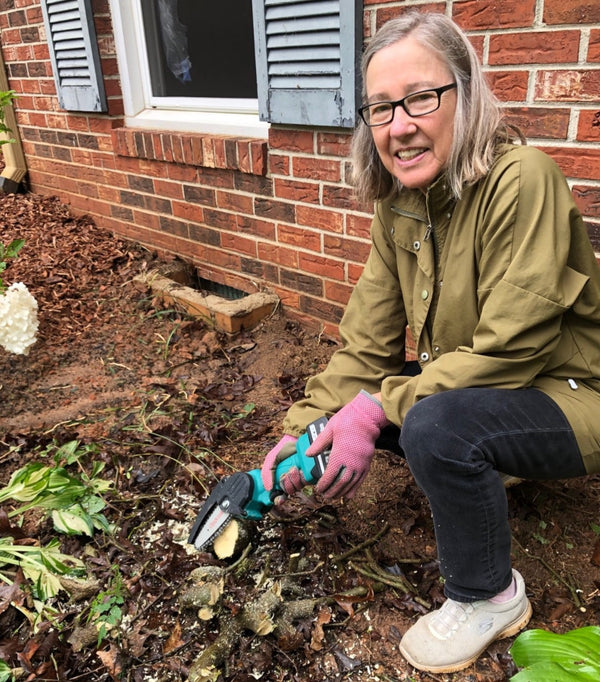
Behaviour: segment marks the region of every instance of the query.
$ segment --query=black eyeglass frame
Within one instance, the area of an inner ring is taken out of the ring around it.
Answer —
[[[362,106],[358,109],[359,114],[364,123],[369,127],[375,127],[388,124],[393,120],[396,108],[400,105],[405,113],[412,118],[416,118],[430,114],[438,110],[441,105],[441,95],[445,92],[457,87],[457,83],[454,82],[450,84],[436,88],[428,88],[424,90],[411,93],[402,99],[394,101],[382,101],[370,103]],[[429,111],[418,114],[411,114],[407,109],[405,104],[406,100],[427,92],[435,92],[437,96],[437,106]],[[382,104],[390,104],[392,108],[389,120],[379,123],[368,123],[365,113],[369,108]]]

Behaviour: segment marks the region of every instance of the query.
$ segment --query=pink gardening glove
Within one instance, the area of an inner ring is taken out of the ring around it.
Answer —
[[[325,472],[317,484],[316,491],[328,498],[344,496],[352,498],[368,473],[375,448],[375,443],[383,427],[389,423],[380,402],[365,391],[361,391],[358,395],[331,418],[324,429],[306,451],[306,455],[313,456],[331,446],[331,451]]]
[[[281,439],[269,452],[266,456],[261,469],[261,478],[264,486],[267,491],[271,491],[274,486],[274,479],[277,466],[280,462],[293,454],[296,450],[296,446],[297,438],[290,435],[286,434]]]

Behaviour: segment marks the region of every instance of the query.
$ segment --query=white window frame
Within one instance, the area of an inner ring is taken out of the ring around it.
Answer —
[[[258,99],[244,99],[153,97],[151,87],[142,17],[141,0],[110,0],[115,46],[121,82],[126,127],[228,135],[247,137],[267,138],[269,124],[259,119]]]

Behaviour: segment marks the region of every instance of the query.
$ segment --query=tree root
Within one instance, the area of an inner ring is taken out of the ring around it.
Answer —
[[[285,602],[281,597],[279,584],[275,584],[246,606],[234,616],[221,616],[220,621],[220,633],[215,641],[206,648],[190,667],[188,681],[193,682],[214,682],[220,674],[220,668],[226,661],[244,631],[249,630],[260,636],[274,633],[279,640],[291,637],[296,633],[294,622],[311,617],[317,607],[333,603],[339,600],[351,600],[369,596],[371,589],[365,586],[355,588],[340,595],[301,599]]]
[[[310,569],[305,559],[298,554],[291,555],[286,574],[269,577],[263,574],[252,595],[239,610],[231,611],[220,604],[225,575],[234,568],[201,567],[192,572],[190,576],[194,583],[179,599],[183,607],[199,608],[199,617],[206,619],[218,617],[218,637],[206,647],[189,669],[188,682],[215,682],[243,634],[250,631],[259,636],[273,635],[284,649],[298,639],[297,623],[311,618],[317,609],[339,603],[371,600],[374,592],[379,592],[387,585],[410,594],[414,600],[429,608],[429,604],[418,597],[416,589],[403,576],[394,575],[378,565],[369,549],[390,529],[387,523],[377,534],[340,555],[330,557],[330,561],[338,566],[344,562],[359,573],[369,579],[369,585],[360,585],[341,594],[329,595],[312,598],[301,598],[302,590],[296,578],[314,573],[323,565],[322,561]],[[315,647],[319,643],[323,635],[319,627],[328,620],[320,620],[328,614],[319,613],[318,623],[314,624]],[[236,567],[245,560],[248,549],[237,562]]]

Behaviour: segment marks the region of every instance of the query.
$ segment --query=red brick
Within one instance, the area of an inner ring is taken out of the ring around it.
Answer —
[[[290,171],[291,161],[289,156],[271,153],[270,152],[268,160],[269,170],[272,175],[290,175]]]
[[[237,218],[236,223],[239,231],[245,233],[268,240],[273,241],[276,239],[276,231],[275,224],[269,221],[265,221],[247,216],[241,215],[236,217]]]
[[[222,191],[217,191],[217,206],[227,210],[249,214],[253,214],[253,197],[237,193]]]
[[[255,199],[255,215],[261,217],[268,219],[290,223],[296,223],[296,209],[295,205],[291,203],[287,203],[267,198],[259,197]]]
[[[252,173],[252,160],[250,154],[250,144],[248,140],[237,140],[233,146],[234,154],[231,159],[228,153],[228,158],[227,167],[232,168],[236,168],[245,173]],[[233,157],[233,156],[235,156],[235,161]]]
[[[495,34],[490,36],[488,64],[493,65],[550,64],[577,62],[579,50],[579,41],[580,35],[578,31],[538,31],[519,33]]]
[[[160,230],[160,221],[159,217],[155,214],[149,213],[145,211],[134,209],[134,222],[136,225],[147,227],[153,230]]]
[[[545,0],[544,6],[543,21],[548,24],[577,24],[600,23],[600,5],[597,0]]]
[[[220,168],[228,168],[226,157],[225,146],[225,138],[218,136],[213,136],[212,140],[213,144],[215,164],[215,167]]]
[[[357,282],[361,275],[364,268],[364,264],[358,264],[348,263],[348,281],[353,284]]]
[[[588,53],[587,58],[588,62],[600,62],[600,29],[596,29],[591,31],[590,30],[590,35],[588,47]]]
[[[567,139],[570,116],[570,109],[534,108],[525,107],[521,108],[506,107],[504,110],[508,122],[518,127],[526,137],[532,138]]]
[[[317,232],[311,232],[304,229],[286,225],[277,225],[277,241],[280,243],[290,245],[317,252],[321,252],[321,235]]]
[[[329,300],[339,303],[345,306],[347,303],[351,294],[353,287],[339,282],[327,281],[325,283],[325,297]]]
[[[345,281],[345,268],[343,262],[309,253],[299,252],[299,267],[301,271],[317,275],[321,278],[327,278],[341,281]]]
[[[201,223],[205,222],[203,209],[200,205],[174,201],[172,203],[172,211],[174,216],[192,222]]]
[[[415,9],[414,7],[395,6],[387,7],[384,6],[376,10],[376,29],[378,29],[389,20],[399,16],[408,10]],[[445,13],[446,6],[446,2],[431,2],[415,7],[420,11],[426,13],[431,13],[435,12],[440,13]]]
[[[168,178],[174,181],[190,183],[198,182],[198,172],[197,168],[193,166],[189,166],[168,164],[164,164],[165,168],[163,175],[168,176]],[[155,164],[155,169],[160,172],[160,164]]]
[[[579,118],[577,136],[577,140],[591,142],[600,142],[600,109],[591,111],[587,110],[581,110],[579,114]]]
[[[293,157],[292,162],[292,174],[297,177],[308,178],[316,180],[324,180],[332,182],[339,182],[341,179],[341,166],[339,161],[313,157]]]
[[[275,149],[308,153],[314,153],[315,149],[315,137],[313,131],[300,131],[281,128],[271,126],[269,130],[268,144],[270,149]]]
[[[289,179],[284,179],[274,178],[274,186],[275,196],[281,198],[300,202],[317,204],[319,203],[320,187],[318,183],[302,182]]]
[[[343,307],[332,304],[315,297],[302,295],[300,299],[300,309],[318,319],[328,320],[333,323],[340,321],[343,313]]]
[[[182,144],[182,139],[180,135],[174,135],[171,135],[171,139],[173,154],[173,161],[176,163],[183,163],[184,159],[183,147]]]
[[[214,187],[234,189],[234,183],[233,172],[224,170],[203,167],[196,169],[198,178],[197,182],[202,185]]]
[[[320,208],[312,206],[304,206],[298,205],[296,211],[296,219],[299,224],[319,229],[330,232],[339,233],[343,232],[343,214],[335,211]]]
[[[504,101],[525,101],[527,96],[528,84],[528,73],[523,71],[495,71],[493,72],[486,72],[486,78],[492,90],[499,100]]]
[[[363,216],[350,213],[346,215],[346,233],[351,236],[363,239],[370,239],[370,231],[372,220],[372,216]]]
[[[153,182],[154,186],[154,190],[157,195],[167,197],[174,199],[183,199],[183,187],[181,183],[174,182],[157,178],[155,178]]]
[[[542,71],[537,74],[535,92],[535,101],[559,101],[570,102],[597,101],[600,90],[600,70],[573,69],[575,70]]]
[[[321,132],[317,134],[317,153],[321,155],[330,155],[344,157],[349,157],[351,153],[351,135],[347,134],[327,133]]]
[[[298,257],[298,251],[295,249],[291,249],[279,246],[275,244],[263,243],[258,242],[258,257],[262,260],[294,269],[299,268]]]
[[[216,163],[214,145],[214,141],[212,137],[208,136],[204,136],[202,139],[203,161],[203,166],[212,168],[216,167]]]
[[[252,140],[250,144],[251,170],[254,175],[266,175],[268,164],[268,146],[266,142],[261,140]]]
[[[224,249],[229,249],[236,252],[241,253],[254,258],[257,256],[257,240],[245,238],[238,233],[222,232],[221,235],[221,244]]]
[[[340,236],[325,235],[324,240],[324,252],[328,255],[333,256],[347,262],[353,262],[364,263],[367,258],[370,246],[366,243],[344,238]]]
[[[543,150],[554,158],[564,173],[569,178],[577,178],[581,180],[600,180],[600,148],[586,148],[578,147],[574,148],[558,147],[544,147]]]
[[[536,0],[467,0],[453,4],[453,19],[465,30],[485,30],[518,27],[528,27],[534,25]]]
[[[193,136],[191,139],[191,157],[189,163],[197,165],[203,165],[203,155],[202,138],[198,136]]]
[[[594,218],[600,218],[600,188],[580,185],[575,185],[572,191],[577,205],[584,216]]]
[[[351,187],[338,186],[334,185],[323,185],[322,203],[327,206],[337,209],[343,209],[353,211],[361,211],[363,208],[356,199],[354,191]]]

